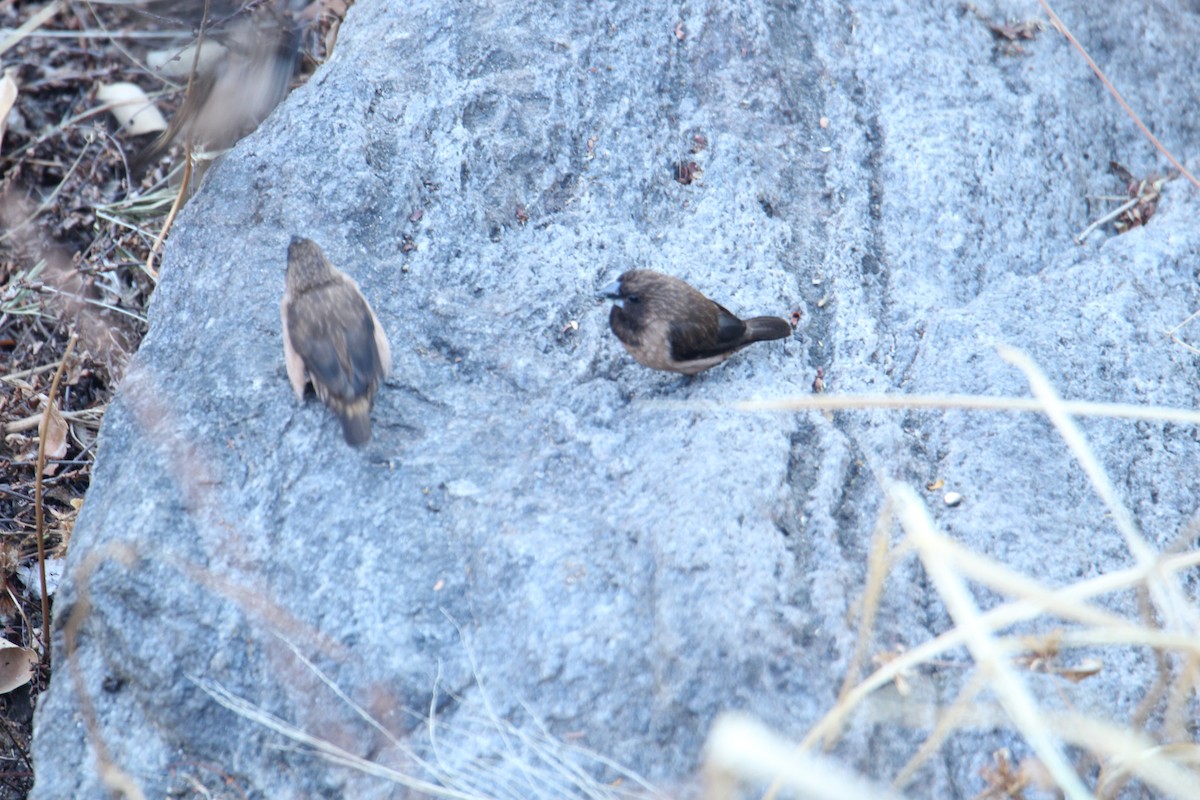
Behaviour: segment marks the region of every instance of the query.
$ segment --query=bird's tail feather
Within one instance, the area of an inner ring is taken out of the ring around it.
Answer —
[[[744,338],[745,343],[785,338],[792,334],[792,328],[788,321],[778,317],[764,316],[744,320],[746,327]]]
[[[358,401],[336,410],[342,425],[345,441],[349,444],[356,447],[364,445],[370,440],[372,431],[370,416],[371,407],[369,401]]]

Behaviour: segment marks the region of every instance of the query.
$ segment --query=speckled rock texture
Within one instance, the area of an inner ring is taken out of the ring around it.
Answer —
[[[429,794],[321,758],[213,700],[218,687],[354,756],[479,797],[605,797],[639,788],[628,769],[671,798],[695,795],[706,732],[720,711],[743,709],[795,742],[833,705],[854,648],[870,543],[888,480],[915,487],[954,540],[1053,587],[1131,566],[1135,560],[1064,442],[1041,415],[933,410],[743,412],[735,400],[807,396],[820,369],[828,393],[1030,395],[1026,378],[996,354],[1000,343],[1026,350],[1067,398],[1195,407],[1200,360],[1165,334],[1200,308],[1200,198],[1186,180],[1169,181],[1151,223],[1118,237],[1109,225],[1079,246],[1073,237],[1110,206],[1094,197],[1124,193],[1110,159],[1141,176],[1168,169],[1066,41],[1049,27],[1014,53],[958,2],[789,3],[444,2],[360,0],[349,12],[332,59],[211,171],[171,233],[146,340],[105,419],[98,463],[56,604],[56,671],[35,717],[36,800],[105,797],[98,751],[154,798],[169,796],[390,798]],[[295,403],[284,369],[278,311],[291,236],[309,236],[362,287],[391,338],[395,367],[376,399],[373,442],[354,451],[319,402]],[[1062,2],[1057,10],[1160,139],[1197,168],[1200,11],[1192,2],[1129,5]],[[694,380],[642,369],[615,341],[594,290],[634,266],[679,275],[738,314],[801,315],[792,339],[756,345]],[[1149,543],[1165,550],[1197,511],[1198,429],[1186,425],[1086,418],[1081,426]],[[882,688],[855,718],[831,758],[880,783],[891,781],[971,674],[965,649],[911,678],[910,698]],[[1156,675],[1150,650],[1098,648],[1105,669],[1079,684],[1025,671],[1027,689],[1044,702],[1124,724]],[[918,772],[911,797],[975,798],[995,749],[1031,754],[985,691],[979,715]],[[888,578],[869,654],[918,645],[954,624],[920,563],[908,555]],[[1037,18],[1035,3],[979,3],[995,20]],[[938,477],[966,500],[952,509],[924,487]],[[1136,617],[1133,594],[1102,598],[1101,606]],[[63,638],[74,610],[79,640],[69,654]],[[679,163],[703,173],[687,184],[676,179]],[[1195,569],[1180,584],[1195,598]],[[1004,599],[979,589],[983,608]]]

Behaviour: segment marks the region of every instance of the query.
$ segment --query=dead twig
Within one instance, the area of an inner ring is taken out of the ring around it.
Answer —
[[[1142,201],[1142,197],[1135,197],[1091,223],[1075,237],[1076,244],[1083,244],[1086,239],[1090,234],[1103,225],[1118,218],[1123,214],[1137,206]]]
[[[189,141],[186,147],[184,167],[180,189],[163,225],[152,246],[145,267],[146,272],[156,284],[158,280],[158,273],[154,265],[155,258],[160,250],[178,212],[182,205],[190,183],[193,163],[191,142]]]
[[[189,189],[193,166],[193,149],[190,134],[185,146],[184,170],[179,192],[156,239],[151,248],[146,264],[146,271],[157,284],[158,274],[154,266],[155,259],[158,254]],[[206,27],[210,15],[211,0],[205,0],[204,10],[193,55],[193,61],[187,84],[186,95],[190,98],[194,90],[200,55],[204,42]]]
[[[35,518],[41,593],[43,654],[45,666],[49,668],[51,661],[51,642],[49,632],[50,621],[49,598],[47,588],[45,542],[45,526],[43,502],[43,479],[46,462],[46,443],[48,436],[51,415],[64,368],[76,344],[77,337],[73,334],[68,342],[52,381],[39,432],[38,455],[35,476]]]
[[[38,413],[4,425],[0,425],[0,434],[18,433],[40,427],[44,414]],[[99,427],[99,419],[91,419],[98,414],[102,416],[105,406],[60,413],[64,420],[87,423],[91,423],[88,427]]]

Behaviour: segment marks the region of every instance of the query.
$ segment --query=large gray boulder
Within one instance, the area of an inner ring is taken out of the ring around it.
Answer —
[[[1062,440],[1042,415],[928,410],[744,412],[735,400],[807,396],[820,367],[829,393],[1029,395],[1026,378],[997,355],[998,343],[1025,349],[1069,398],[1194,407],[1198,358],[1163,334],[1200,307],[1196,190],[1172,181],[1150,225],[1116,237],[1109,226],[1079,247],[1072,238],[1104,209],[1089,196],[1121,193],[1110,158],[1140,175],[1166,167],[1059,34],[1049,29],[1014,54],[956,3],[770,3],[639,8],[629,3],[359,3],[349,11],[333,59],[213,169],[172,232],[145,342],[105,419],[100,456],[55,607],[56,671],[36,717],[37,800],[105,797],[97,753],[155,798],[173,791],[262,798],[416,796],[423,793],[327,760],[213,699],[222,690],[348,753],[415,777],[496,798],[598,796],[638,786],[626,769],[674,796],[692,792],[708,728],[722,710],[741,709],[797,742],[834,703],[854,648],[871,536],[890,480],[922,491],[942,529],[963,545],[1053,587],[1134,565],[1134,557]],[[395,369],[376,399],[374,440],[362,451],[345,446],[335,419],[315,399],[298,406],[284,375],[278,308],[291,235],[310,236],[361,285],[391,338]],[[673,273],[741,314],[802,314],[793,339],[756,345],[694,380],[640,368],[613,339],[594,290],[632,266]],[[1159,137],[1181,155],[1200,152],[1194,49],[1200,30],[1195,4],[1170,0],[1141,8],[1066,2],[1059,11]],[[1087,418],[1083,431],[1154,548],[1165,548],[1196,511],[1197,429],[1184,425]],[[886,784],[931,731],[935,703],[949,704],[974,671],[963,649],[909,678],[912,694],[880,689],[831,755],[847,768]],[[1157,674],[1152,651],[1130,646],[1094,650],[1105,668],[1082,683],[1022,672],[1032,696],[1123,726]],[[1002,746],[1020,760],[1032,753],[985,691],[977,715],[919,771],[912,796],[969,799],[986,788],[979,772]],[[921,643],[954,624],[923,568],[910,556],[892,570],[867,655]],[[938,476],[967,500],[951,508],[923,487]],[[696,161],[703,177],[679,183],[673,165]],[[1128,592],[1100,604],[1136,619]],[[995,15],[1032,13],[1030,4],[997,4]],[[1090,782],[1095,761],[1069,749]],[[981,589],[976,602],[993,607],[1004,598]]]

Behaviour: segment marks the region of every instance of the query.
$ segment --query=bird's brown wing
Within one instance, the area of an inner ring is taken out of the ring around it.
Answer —
[[[716,313],[672,319],[670,326],[671,354],[675,361],[692,361],[725,354],[734,351],[744,344],[745,323],[719,304],[711,303]]]
[[[303,401],[305,388],[308,382],[308,378],[303,360],[292,345],[290,333],[289,313],[290,299],[286,292],[281,304],[281,314],[285,364],[290,383],[298,400]]]
[[[336,282],[310,291],[290,303],[287,311],[291,346],[303,361],[318,394],[347,402],[373,393],[384,371],[376,337],[376,326],[372,312],[357,290],[343,282]]]

